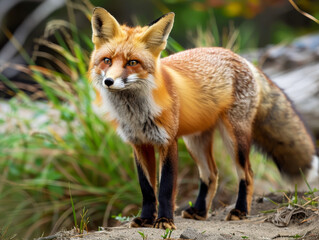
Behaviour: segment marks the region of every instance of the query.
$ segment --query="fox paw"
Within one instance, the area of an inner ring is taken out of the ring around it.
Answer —
[[[185,218],[199,220],[205,220],[207,219],[207,215],[206,211],[200,211],[197,209],[193,207],[190,207],[188,208],[183,211],[182,212],[182,217]]]
[[[153,226],[155,228],[163,229],[167,229],[176,230],[177,229],[175,225],[174,224],[173,219],[170,219],[163,217],[159,218],[155,221],[155,222]]]
[[[226,218],[226,221],[240,220],[247,219],[247,213],[245,212],[243,212],[237,209],[232,209],[229,213]]]
[[[130,225],[131,228],[147,227],[151,228],[152,226],[153,228],[154,220],[153,218],[143,218],[137,217],[133,219]]]

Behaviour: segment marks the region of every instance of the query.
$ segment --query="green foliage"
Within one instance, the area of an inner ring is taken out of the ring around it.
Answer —
[[[305,193],[305,199],[309,200],[308,201],[312,199],[316,199],[315,193],[318,192],[318,189],[314,188],[311,187],[304,174],[302,170],[300,168],[301,177],[302,175],[303,180],[308,188],[309,191]],[[316,202],[311,201],[311,205],[319,206],[318,205],[318,201],[314,201]]]
[[[301,169],[300,170],[301,175],[303,179],[303,180],[308,188],[309,191],[304,193],[303,196],[299,197],[298,195],[298,191],[297,184],[295,186],[294,196],[290,199],[285,195],[288,200],[288,204],[292,206],[296,206],[296,207],[300,206],[304,207],[309,205],[310,207],[317,208],[319,204],[319,197],[315,194],[319,191],[315,188],[312,189]]]
[[[275,44],[282,43],[287,43],[285,44],[292,42],[296,37],[296,29],[293,27],[286,24],[282,22],[278,22],[273,28],[274,28],[272,38],[272,42],[277,43]]]
[[[121,213],[117,215],[112,215],[112,219],[113,218],[116,220],[121,222],[122,223],[130,221],[130,217],[126,216],[122,216],[122,213]]]
[[[143,240],[146,240],[147,239],[147,235],[143,232],[139,231],[138,232],[141,236]]]
[[[168,239],[172,236],[171,235],[174,230],[172,229],[168,229],[168,228],[164,231],[166,232],[162,235],[160,236],[164,239]]]
[[[88,229],[89,217],[87,217],[88,211],[84,206],[83,208],[81,216],[80,214],[81,218],[80,225],[79,227],[77,223],[77,218],[74,206],[74,204],[72,196],[70,189],[69,190],[70,196],[70,200],[72,208],[73,217],[74,221],[74,225],[76,230],[79,234],[83,234],[85,228],[88,232]]]
[[[8,228],[4,229],[0,228],[0,239],[3,240],[12,240],[16,239],[16,235],[18,234],[11,235],[13,236],[8,236],[7,232],[8,230]]]
[[[82,215],[79,227],[83,229],[88,221],[85,211],[80,214],[85,205],[90,207],[90,221],[102,220],[107,221],[112,211],[121,211],[127,204],[139,204],[141,199],[131,148],[121,141],[102,117],[97,114],[92,103],[95,97],[94,92],[86,76],[89,52],[83,50],[93,47],[86,45],[88,37],[79,33],[73,25],[68,24],[70,29],[61,29],[53,35],[57,44],[43,42],[56,52],[53,61],[60,63],[61,69],[53,71],[54,62],[48,61],[45,68],[30,64],[28,68],[32,77],[41,85],[48,99],[45,104],[37,103],[21,92],[14,98],[9,101],[10,110],[0,122],[2,130],[0,134],[0,212],[8,218],[0,218],[0,225],[9,227],[8,232],[12,231],[20,233],[26,238],[42,234],[43,231],[55,231],[64,226],[70,228],[72,216]],[[70,207],[69,186],[72,193],[71,201],[75,203]]]
[[[70,199],[72,210],[74,222],[74,225],[76,229],[78,229],[77,218],[74,206],[74,204],[71,192],[70,187],[69,188]]]
[[[242,22],[237,27],[233,21],[229,21],[228,26],[221,27],[218,23],[214,12],[210,12],[209,19],[205,25],[198,25],[195,32],[188,32],[189,38],[193,45],[203,47],[210,47],[215,46],[230,49],[235,52],[239,52],[241,50],[251,48],[256,48],[258,41],[258,36],[254,36],[255,33],[253,24],[247,21]]]
[[[80,226],[78,230],[79,234],[83,234],[84,232],[84,228],[87,232],[88,230],[88,224],[90,221],[89,222],[89,217],[87,216],[88,214],[88,209],[85,209],[85,206],[82,211],[81,217]]]
[[[294,239],[298,239],[304,237],[298,234],[295,235],[293,235],[292,238]]]
[[[319,196],[315,193],[318,193],[318,190],[316,188],[312,189],[306,179],[301,170],[300,170],[303,177],[306,185],[308,186],[309,190],[308,192],[304,192],[302,195],[298,194],[298,188],[296,183],[295,186],[295,190],[292,194],[291,193],[292,197],[289,197],[287,193],[283,191],[282,192],[287,201],[288,202],[284,202],[278,203],[268,198],[267,199],[274,204],[277,208],[288,207],[293,207],[300,208],[298,207],[304,208],[317,209],[319,204]],[[271,210],[261,211],[263,213],[270,213],[278,211],[275,209],[269,209]]]

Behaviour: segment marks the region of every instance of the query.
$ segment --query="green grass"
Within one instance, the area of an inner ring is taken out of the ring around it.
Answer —
[[[122,216],[122,213],[117,214],[119,215],[112,215],[112,218],[122,223],[123,223],[127,222],[131,220],[131,217],[127,216]]]
[[[72,193],[75,215],[80,217],[83,208],[89,209],[91,228],[104,224],[113,213],[120,211],[128,204],[134,204],[139,205],[141,198],[131,149],[121,141],[105,121],[95,113],[92,103],[94,99],[94,92],[86,76],[89,52],[93,45],[88,42],[89,37],[76,32],[76,28],[72,26],[70,35],[65,33],[66,29],[54,33],[57,44],[50,43],[51,48],[59,57],[55,59],[63,63],[64,69],[52,70],[53,63],[48,61],[44,69],[31,63],[28,67],[30,74],[44,89],[47,100],[43,103],[36,103],[20,91],[15,97],[9,101],[10,111],[1,116],[0,125],[2,129],[0,136],[0,211],[5,218],[0,218],[0,226],[8,226],[8,232],[18,233],[26,239],[66,227],[72,226],[72,208],[70,203],[69,186]]]
[[[147,236],[144,232],[140,231],[138,231],[138,232],[142,238],[143,240],[147,240],[148,237]]]
[[[81,218],[80,225],[77,224],[77,217],[76,213],[72,196],[71,191],[69,186],[70,200],[70,204],[71,202],[73,216],[74,222],[74,226],[76,230],[79,234],[83,234],[85,229],[87,232],[88,230],[88,226],[89,220],[88,213],[88,209],[85,209],[85,205],[83,208],[82,213],[80,216]]]
[[[233,22],[229,21],[229,26],[222,29],[218,28],[217,22],[213,12],[210,15],[210,19],[206,26],[207,27],[198,26],[195,32],[189,32],[188,35],[189,40],[197,47],[209,47],[213,46],[222,47],[229,49],[235,52],[239,52],[242,50],[256,48],[258,41],[258,37],[254,32],[254,27],[251,23],[247,22],[243,22],[240,26],[236,28]]]
[[[167,228],[164,233],[165,234],[161,235],[162,239],[170,239],[171,235],[174,230],[170,229]]]
[[[51,55],[41,68],[29,60],[29,66],[25,67],[25,71],[42,86],[47,100],[42,102],[36,102],[13,86],[12,90],[18,94],[8,102],[10,111],[0,114],[0,212],[2,216],[0,220],[1,229],[5,229],[6,236],[11,236],[15,234],[26,239],[49,234],[64,228],[78,227],[77,217],[81,216],[82,230],[89,213],[88,229],[96,229],[107,224],[108,219],[114,214],[133,214],[122,211],[129,204],[136,214],[142,201],[134,164],[132,151],[129,146],[121,141],[112,128],[96,112],[92,103],[96,96],[86,76],[89,54],[93,46],[89,37],[77,31],[71,15],[71,22],[53,33],[54,43],[42,41],[56,55]],[[179,153],[180,185],[179,201],[186,197],[192,197],[181,190],[189,190],[195,194],[198,182],[196,166],[190,158],[182,141],[179,141]],[[214,156],[217,160],[220,174],[220,185],[231,192],[235,192],[237,188],[236,172],[230,159],[218,135],[215,138]],[[252,153],[251,157],[256,178],[265,178],[273,183],[278,177],[270,171],[265,159],[256,153]],[[168,45],[169,51],[178,51],[184,49],[171,38]],[[1,80],[5,83],[11,82],[2,75]]]

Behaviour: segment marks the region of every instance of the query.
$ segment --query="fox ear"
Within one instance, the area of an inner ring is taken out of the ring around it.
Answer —
[[[155,54],[159,54],[161,51],[165,49],[168,37],[172,29],[174,21],[174,16],[176,15],[172,12],[169,13],[164,15],[158,19],[149,24],[149,27],[143,35],[142,37],[142,41],[145,42],[147,47],[152,50]]]
[[[112,38],[116,37],[117,36],[121,33],[121,29],[119,24],[115,18],[107,11],[103,8],[99,7],[95,7],[93,11],[93,15],[91,20],[92,30],[92,40],[95,45],[97,45],[101,43],[106,42]]]

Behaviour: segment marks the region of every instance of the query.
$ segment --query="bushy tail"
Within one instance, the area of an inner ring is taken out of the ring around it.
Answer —
[[[259,72],[259,80],[262,86],[261,93],[261,98],[253,128],[253,139],[255,144],[265,153],[272,158],[277,165],[282,175],[297,180],[293,182],[296,182],[301,179],[300,169],[310,178],[318,178],[318,158],[316,155],[316,151],[314,142],[304,123],[294,108],[292,103],[279,87],[272,82],[265,76]]]

